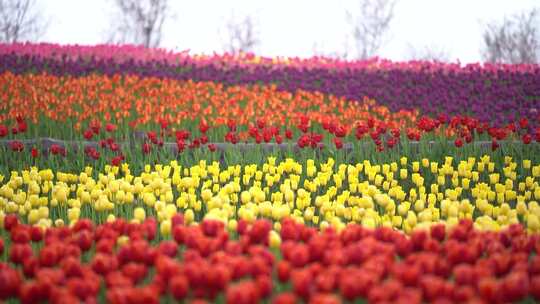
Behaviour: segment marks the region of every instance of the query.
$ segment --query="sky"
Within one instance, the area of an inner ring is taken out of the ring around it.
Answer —
[[[260,43],[256,49],[258,55],[266,56],[309,57],[315,54],[329,54],[343,51],[351,29],[345,17],[347,9],[352,12],[358,7],[358,0],[276,0],[268,1],[250,0],[171,0],[172,5],[170,13],[174,17],[164,24],[161,47],[177,51],[190,50],[191,54],[223,53],[225,26],[231,16],[241,17],[248,15],[254,17]],[[446,54],[447,59],[454,62],[458,60],[462,63],[479,62],[481,58],[482,27],[489,21],[500,20],[505,16],[535,7],[540,7],[540,0],[398,0],[391,27],[387,35],[387,42],[379,51],[378,56],[398,61],[410,59],[414,52],[420,53],[427,48],[436,49]],[[45,35],[40,41],[66,44],[96,44],[105,42],[114,14],[114,0],[37,0],[50,24]],[[349,37],[348,44],[353,47]]]

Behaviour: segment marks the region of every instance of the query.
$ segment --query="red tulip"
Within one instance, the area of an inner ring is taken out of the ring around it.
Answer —
[[[71,278],[66,282],[66,286],[71,293],[76,296],[81,300],[85,300],[88,296],[92,295],[92,291],[91,287],[84,279],[80,278]]]
[[[41,241],[43,238],[43,232],[42,228],[36,226],[32,226],[30,229],[30,237],[32,240],[32,242],[41,242]]]
[[[273,134],[267,129],[266,128],[263,132],[263,140],[266,142],[264,143],[268,143],[272,140]]]
[[[169,289],[171,293],[175,300],[180,301],[184,299],[187,295],[189,290],[189,283],[187,279],[184,275],[177,275],[173,277],[172,277],[170,281],[169,282]]]
[[[309,126],[308,124],[300,124],[296,126],[298,127],[297,128],[303,133],[307,133]]]
[[[528,269],[531,275],[540,275],[540,256],[538,255],[534,255],[536,256],[531,257],[529,262],[529,266]]]
[[[464,303],[467,302],[467,303],[474,298],[476,292],[474,288],[470,286],[457,286],[454,290],[452,298],[456,301],[460,303]]]
[[[116,129],[116,125],[109,123],[107,123],[105,128],[107,132],[114,132]]]
[[[208,131],[209,127],[207,123],[204,119],[202,119],[199,124],[199,129],[202,134],[204,134]]]
[[[501,301],[501,284],[496,278],[490,277],[486,277],[488,278],[483,278],[478,281],[477,286],[479,293],[484,300],[492,303]]]
[[[94,132],[90,129],[88,129],[83,132],[83,137],[87,140],[91,140],[94,134]]]
[[[100,133],[101,125],[100,121],[98,120],[94,120],[90,122],[89,126],[91,130],[92,130],[95,135],[98,135]]]
[[[283,283],[288,281],[290,277],[291,271],[291,267],[289,263],[289,262],[283,260],[277,263],[277,272],[278,280]]]
[[[65,304],[76,303],[82,301],[73,294],[66,288],[62,287],[57,287],[52,289],[51,289],[49,297],[49,302],[53,304]],[[93,303],[90,301],[85,299],[87,304],[88,303]]]
[[[96,244],[95,250],[97,254],[98,253],[111,254],[113,253],[113,250],[116,244],[115,244],[114,240],[110,239],[104,239],[106,238],[99,240]]]
[[[66,155],[66,151],[65,148],[57,144],[52,144],[49,150],[52,155],[60,155],[64,156]]]
[[[257,287],[258,292],[261,298],[266,298],[270,296],[272,292],[273,287],[273,283],[271,278],[270,276],[260,275],[262,276],[257,276],[255,280]]]
[[[299,302],[299,301],[295,295],[295,294],[287,292],[285,292],[275,296],[272,300],[272,304],[295,304]]]
[[[493,152],[494,151],[499,148],[500,145],[499,144],[496,139],[493,139],[491,144],[491,148]]]
[[[540,301],[540,275],[534,275],[536,276],[532,276],[530,280],[530,285],[529,289],[531,294],[536,301]]]
[[[83,275],[83,267],[78,259],[74,257],[69,257],[62,259],[62,260],[60,264],[61,268],[66,276],[67,277],[82,277]]]
[[[120,156],[116,156],[111,159],[111,165],[114,166],[118,166],[116,167],[120,166],[120,165],[122,161],[122,157]]]
[[[213,271],[211,272],[215,275],[212,278],[212,280],[209,285],[219,290],[224,290],[228,285],[232,278],[232,270],[224,265],[218,265],[220,264],[213,266]]]
[[[182,213],[176,213],[171,219],[172,227],[174,227],[179,226],[184,224],[184,217]]]
[[[257,123],[257,128],[262,129],[264,129],[266,125],[266,123],[264,119],[263,118],[259,118],[258,120],[257,118],[256,125]]]
[[[503,279],[502,284],[502,292],[503,290],[505,300],[511,302],[518,302],[524,299],[529,293],[529,277],[527,273],[523,272],[512,272]]]
[[[19,225],[11,231],[11,238],[12,242],[22,244],[29,243],[31,239],[30,229],[31,228],[25,225]]]
[[[118,144],[114,142],[110,143],[109,146],[110,150],[114,152],[118,152],[120,149],[120,148],[119,144]]]
[[[420,285],[423,291],[424,297],[427,301],[433,301],[442,295],[445,287],[445,281],[438,276],[430,275],[424,275],[420,280]]]
[[[27,243],[23,244],[11,244],[10,253],[10,260],[15,264],[20,264],[30,257],[31,257],[33,253],[32,251],[32,247]]]
[[[473,285],[475,282],[475,276],[473,268],[470,265],[466,264],[461,264],[456,266],[453,270],[453,275],[455,283],[459,285]]]
[[[347,135],[347,131],[345,127],[343,126],[337,126],[335,129],[334,133],[336,137],[341,138],[345,137]]]
[[[407,287],[402,290],[395,301],[395,303],[418,304],[422,303],[422,295],[421,291],[416,288]]]
[[[522,117],[519,121],[520,128],[525,129],[528,127],[529,123],[528,119],[524,117],[523,119]]]
[[[272,224],[270,221],[266,220],[257,220],[252,226],[249,232],[250,240],[253,243],[259,244],[263,243],[264,244],[268,242],[268,235],[272,228]]]
[[[441,224],[436,224],[438,225],[432,225],[430,229],[430,236],[435,239],[441,242],[445,239],[446,235],[446,230],[445,226]]]
[[[201,227],[201,228],[205,235],[211,237],[215,237],[224,227],[223,223],[219,221],[211,220],[206,220],[202,222]]]
[[[118,265],[118,261],[117,257],[113,255],[109,255],[101,253],[96,253],[98,254],[95,254],[91,263],[91,267],[97,274],[104,275],[108,273],[117,269]]]
[[[24,149],[24,145],[21,141],[17,140],[14,140],[9,143],[10,149],[14,152],[22,152]]]
[[[132,282],[137,283],[141,281],[146,277],[148,269],[145,265],[133,262],[129,262],[122,267],[122,272],[124,275],[132,280]]]
[[[39,253],[39,264],[44,267],[50,267],[55,266],[58,262],[60,257],[59,254],[58,250],[55,245],[50,245],[42,248]]]
[[[423,230],[414,230],[410,238],[412,243],[415,250],[419,250],[422,249],[424,242],[426,242],[428,238],[428,234],[427,231]]]
[[[105,284],[109,290],[114,290],[116,286],[117,287],[129,287],[133,286],[133,283],[131,279],[124,275],[119,271],[110,271],[112,272],[108,272],[105,276]]]
[[[226,291],[226,304],[254,304],[260,302],[260,296],[257,287],[255,283],[251,281],[244,281],[235,285],[229,286]]]
[[[80,230],[74,237],[74,241],[75,239],[76,243],[82,251],[87,251],[92,247],[93,243],[93,236],[91,232],[87,230]]]
[[[232,132],[236,131],[236,123],[233,119],[229,119],[227,123],[227,125],[229,129],[229,131],[233,131]]]
[[[6,300],[17,295],[18,290],[21,283],[21,277],[19,273],[14,269],[13,269],[8,266],[3,266],[0,263],[0,300]]]
[[[325,293],[328,293],[334,290],[336,286],[336,276],[327,272],[323,272],[323,273],[318,274],[315,279],[315,284],[317,291]]]
[[[290,140],[291,138],[292,140],[293,134],[292,130],[288,129],[286,130],[285,131],[285,137]]]
[[[46,285],[38,281],[27,281],[20,286],[18,295],[21,303],[39,303],[47,299],[49,290]]]
[[[157,135],[155,131],[149,131],[146,133],[146,137],[153,143],[156,143],[157,141]]]
[[[24,260],[23,264],[23,268],[22,268],[24,276],[27,278],[31,278],[35,276],[35,274],[39,268],[39,263],[38,259],[32,256]]]
[[[409,265],[402,263],[394,265],[394,274],[404,285],[409,286],[416,286],[421,276],[421,270],[419,266],[415,265]]]
[[[310,258],[310,254],[309,250],[307,246],[302,244],[296,244],[291,250],[289,258],[289,260],[294,268],[295,267],[299,268],[304,266],[308,263]]]
[[[319,293],[320,294],[316,294],[311,297],[309,303],[312,304],[340,304],[341,300],[335,295],[331,294]]]
[[[343,297],[349,301],[353,301],[356,298],[360,296],[361,289],[362,287],[358,285],[358,281],[357,283],[355,276],[351,274],[347,274],[347,275],[342,276],[340,281],[339,284],[339,288],[341,293]]]
[[[7,136],[9,133],[9,128],[4,125],[0,125],[0,138]]]
[[[31,154],[32,158],[37,158],[39,156],[39,152],[34,146],[31,150]]]
[[[335,137],[333,140],[336,147],[336,149],[342,149],[343,147],[343,142],[340,137]]]
[[[390,296],[382,286],[377,285],[369,289],[367,298],[369,303],[379,303],[392,302]]]
[[[296,223],[294,221],[288,220],[284,220],[282,223],[282,227],[280,233],[280,235],[283,241],[289,240],[293,241],[297,241],[300,237],[300,230]]]
[[[19,121],[17,125],[17,129],[18,133],[23,133],[27,131],[27,123],[23,121]]]
[[[202,135],[200,138],[200,142],[203,146],[204,145],[208,143],[208,137],[206,135]]]
[[[162,241],[158,246],[158,252],[163,255],[169,256],[170,257],[174,257],[177,255],[178,249],[177,245],[174,241],[170,240],[165,240],[167,241]]]
[[[148,143],[144,143],[142,147],[142,152],[145,154],[149,154],[151,151],[151,145]]]
[[[150,285],[146,285],[146,286],[135,289],[138,291],[136,295],[137,299],[137,303],[159,304],[159,298],[160,294],[158,290],[154,286]]]
[[[300,297],[304,299],[308,299],[312,292],[312,281],[313,281],[311,273],[307,270],[303,269],[304,270],[298,270],[293,272],[291,278],[294,293]]]

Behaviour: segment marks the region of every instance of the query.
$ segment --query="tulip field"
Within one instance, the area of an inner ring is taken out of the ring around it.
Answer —
[[[265,58],[249,54],[203,56],[130,46],[70,46],[14,43],[0,45],[0,303],[432,303],[536,303],[540,298],[540,65],[468,64],[414,61],[394,62],[385,60],[343,61],[327,58]]]

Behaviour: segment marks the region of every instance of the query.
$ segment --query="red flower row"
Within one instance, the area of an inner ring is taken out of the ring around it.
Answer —
[[[205,221],[197,226],[184,226],[182,214],[173,218],[172,240],[156,241],[157,222],[151,218],[140,224],[131,224],[122,219],[96,226],[90,220],[82,219],[72,227],[51,228],[44,232],[39,228],[21,224],[14,215],[5,217],[4,227],[12,243],[6,248],[0,238],[0,256],[5,249],[12,264],[0,263],[0,301],[16,297],[23,303],[46,301],[53,303],[96,302],[103,295],[109,303],[158,303],[161,297],[211,301],[223,293],[227,303],[256,303],[264,299],[272,299],[273,303],[294,303],[302,299],[311,303],[338,303],[342,300],[366,299],[371,303],[386,302],[419,303],[424,301],[498,303],[519,301],[531,297],[540,301],[540,236],[527,234],[521,225],[515,225],[502,232],[482,232],[474,230],[470,221],[464,221],[449,231],[443,225],[434,226],[428,231],[416,231],[409,237],[388,228],[370,230],[352,224],[339,233],[329,228],[322,232],[287,219],[283,221],[280,233],[283,241],[280,250],[282,258],[278,261],[268,246],[271,223],[263,220],[250,224],[241,220],[237,227],[238,238],[231,238],[221,222]],[[34,251],[30,243],[42,243],[41,249]],[[130,237],[127,243],[120,241],[122,236]],[[291,290],[278,292],[278,285],[282,291],[290,286]],[[99,294],[104,286],[105,294]]]
[[[248,142],[250,137],[255,143],[267,143],[274,142],[280,144],[285,140],[296,143],[300,148],[310,148],[324,147],[325,136],[330,135],[331,142],[337,150],[343,148],[347,136],[353,133],[355,140],[362,140],[367,134],[380,152],[392,148],[400,143],[403,131],[409,140],[420,140],[425,135],[431,133],[443,136],[454,138],[454,145],[458,148],[473,141],[473,137],[487,134],[492,141],[491,148],[495,151],[500,145],[498,141],[517,138],[525,144],[530,144],[534,140],[540,143],[540,128],[531,128],[528,120],[523,118],[516,122],[503,127],[495,127],[466,116],[459,116],[449,117],[445,115],[440,115],[436,118],[422,117],[416,122],[416,128],[409,128],[402,130],[372,117],[358,123],[353,128],[330,121],[324,121],[321,125],[324,132],[319,133],[307,116],[300,117],[296,130],[286,129],[267,124],[263,118],[257,119],[256,123],[248,126],[247,132],[239,132],[237,124],[232,118],[227,121],[228,132],[224,135],[223,140],[233,144],[240,142]],[[142,154],[149,154],[155,147],[159,149],[169,137],[176,143],[177,150],[180,154],[187,148],[194,149],[206,146],[212,152],[216,150],[216,144],[209,144],[208,132],[212,127],[204,120],[200,121],[197,130],[173,129],[166,120],[160,119],[158,123],[160,127],[159,132],[148,131],[141,146]],[[106,133],[106,138],[100,139],[97,146],[86,146],[85,153],[88,157],[95,160],[99,159],[102,155],[99,149],[111,151],[112,155],[110,160],[113,165],[119,165],[125,158],[121,147],[113,135],[118,130],[117,126],[111,123],[106,123],[103,127],[101,121],[94,120],[89,123],[88,128],[83,133],[84,139],[91,140],[100,135],[103,128]],[[66,156],[67,152],[63,146],[54,144],[50,147],[48,152],[53,155]],[[16,117],[17,127],[13,127],[14,133],[25,133],[27,126],[25,120],[20,117]],[[23,141],[13,140],[8,147],[15,152],[22,152],[25,148]],[[9,132],[7,127],[0,125],[0,137],[6,136]],[[39,152],[35,147],[30,150],[33,158],[39,157]],[[299,135],[294,139],[294,131]]]

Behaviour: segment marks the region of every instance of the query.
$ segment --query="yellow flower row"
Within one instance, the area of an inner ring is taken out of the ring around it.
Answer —
[[[12,172],[8,179],[0,175],[0,222],[7,213],[17,213],[31,224],[51,227],[57,219],[59,224],[66,220],[73,225],[87,209],[86,216],[111,220],[118,216],[130,217],[135,221],[141,221],[149,214],[156,215],[161,224],[163,233],[170,231],[170,218],[179,211],[183,212],[187,221],[192,222],[205,218],[222,220],[233,229],[239,219],[252,221],[258,218],[274,219],[279,230],[279,220],[289,216],[310,225],[340,229],[350,222],[356,222],[368,227],[387,226],[409,232],[416,228],[427,227],[433,223],[455,224],[462,218],[474,219],[477,228],[497,230],[510,224],[520,222],[526,225],[530,232],[540,232],[540,189],[539,185],[540,165],[524,159],[518,163],[508,156],[500,164],[491,160],[488,155],[477,159],[473,157],[458,162],[448,156],[441,163],[425,159],[410,162],[405,156],[395,163],[373,164],[368,160],[355,164],[338,164],[332,159],[319,163],[309,159],[304,165],[289,158],[279,162],[271,156],[264,164],[239,165],[222,168],[216,161],[209,165],[203,160],[191,167],[183,167],[174,161],[166,165],[145,166],[144,172],[133,176],[127,163],[117,167],[106,167],[104,172],[95,174],[90,167],[77,174],[34,168],[20,172]]]

